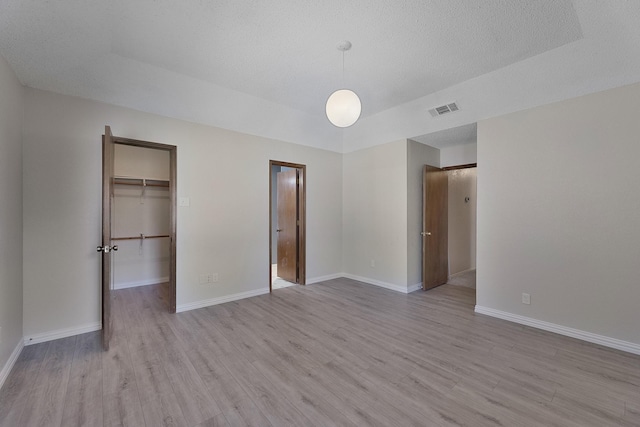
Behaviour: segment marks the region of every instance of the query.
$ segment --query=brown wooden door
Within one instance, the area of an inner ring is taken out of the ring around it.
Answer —
[[[102,245],[98,247],[102,257],[102,338],[104,350],[108,350],[112,333],[111,306],[112,261],[111,240],[112,187],[114,172],[114,144],[112,135],[109,126],[106,126],[103,138],[103,171],[102,194]]]
[[[432,166],[425,165],[423,175],[423,289],[426,290],[446,283],[448,279],[448,177],[446,171]]]
[[[298,181],[298,169],[293,169],[277,173],[277,213],[278,217],[277,238],[277,276],[285,280],[293,283],[297,283],[298,264],[298,247],[297,243],[298,239],[298,199],[297,195]]]

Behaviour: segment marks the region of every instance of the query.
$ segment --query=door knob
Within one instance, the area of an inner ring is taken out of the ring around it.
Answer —
[[[111,251],[117,251],[119,246],[115,245],[111,247],[110,248],[107,244],[106,246],[97,246],[97,252],[101,252],[108,253]]]
[[[431,232],[421,232],[421,235],[424,236],[430,236],[431,234]]]
[[[280,232],[283,230],[281,229],[276,229],[276,232]]]
[[[114,251],[118,251],[118,247],[119,246],[115,245],[111,247],[111,250]]]

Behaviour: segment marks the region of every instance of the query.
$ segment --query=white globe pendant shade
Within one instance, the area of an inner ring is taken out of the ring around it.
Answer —
[[[340,89],[331,94],[326,103],[326,113],[327,117],[332,124],[338,127],[343,128],[353,125],[358,119],[361,113],[361,102],[358,96],[353,91],[346,89]]]

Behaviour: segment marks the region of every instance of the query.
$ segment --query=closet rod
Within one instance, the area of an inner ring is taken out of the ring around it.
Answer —
[[[142,236],[122,237],[113,238],[110,240],[139,240],[144,239],[163,238],[167,238],[171,236],[169,235],[153,235],[149,236],[146,235]]]
[[[127,182],[115,181],[114,184],[117,185],[123,185],[138,186],[142,186],[142,184],[140,183]],[[149,187],[162,187],[167,188],[169,187],[169,183],[155,184],[157,183],[148,183],[147,181],[146,186]]]

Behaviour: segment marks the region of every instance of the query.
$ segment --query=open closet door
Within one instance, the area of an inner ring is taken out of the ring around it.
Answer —
[[[109,345],[112,333],[111,307],[112,259],[112,251],[117,250],[117,246],[111,246],[111,224],[112,200],[114,169],[114,144],[112,135],[109,126],[106,126],[103,138],[103,159],[102,204],[102,245],[98,247],[98,252],[101,252],[102,262],[102,335],[103,347],[105,351],[109,349]]]

